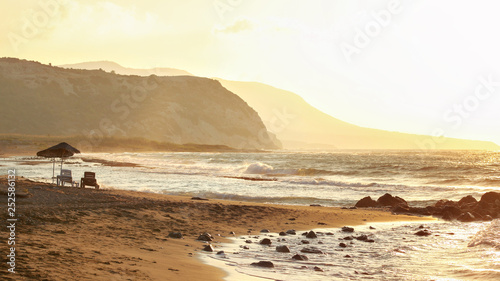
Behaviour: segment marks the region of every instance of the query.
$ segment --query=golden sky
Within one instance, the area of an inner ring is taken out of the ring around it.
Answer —
[[[109,60],[125,66],[141,68],[168,67],[183,69],[196,75],[246,81],[257,81],[295,92],[319,109],[335,117],[358,125],[395,131],[424,134],[443,134],[447,136],[500,142],[500,39],[498,35],[500,2],[494,1],[397,1],[315,0],[311,1],[259,0],[147,0],[143,1],[121,0],[27,0],[23,1],[2,1],[1,8],[0,44],[1,56],[16,57],[55,65],[88,61]]]

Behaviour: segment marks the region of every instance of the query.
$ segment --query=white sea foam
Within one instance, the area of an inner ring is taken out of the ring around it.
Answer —
[[[474,247],[482,245],[490,246],[500,250],[500,219],[496,219],[475,234],[472,238],[468,245],[470,247]]]

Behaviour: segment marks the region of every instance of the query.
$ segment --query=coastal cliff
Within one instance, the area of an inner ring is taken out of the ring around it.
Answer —
[[[151,75],[147,77],[109,73],[102,70],[86,70],[66,69],[29,61],[3,57],[0,61],[0,111],[3,119],[0,125],[0,134],[15,134],[73,136],[82,136],[82,146],[97,146],[100,140],[107,137],[136,138],[179,144],[191,143],[196,144],[223,145],[243,149],[271,149],[280,148],[281,144],[266,128],[256,111],[250,107],[239,97],[226,89],[216,80],[191,76],[161,76]]]

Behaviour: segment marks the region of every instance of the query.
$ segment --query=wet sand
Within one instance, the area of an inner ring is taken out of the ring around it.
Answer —
[[[198,257],[206,242],[196,240],[201,233],[208,232],[217,237],[212,243],[217,251],[217,243],[228,242],[231,230],[237,235],[258,234],[262,228],[280,232],[288,229],[307,230],[315,228],[340,227],[347,225],[357,225],[370,222],[422,220],[424,218],[398,215],[379,210],[349,210],[327,207],[276,205],[219,200],[194,200],[189,197],[171,196],[149,193],[118,190],[108,190],[80,189],[68,187],[54,187],[49,184],[36,182],[17,177],[16,214],[19,220],[16,224],[16,275],[8,273],[6,268],[0,270],[0,279],[7,280],[202,280],[222,280],[226,273],[219,269],[202,263]],[[7,205],[6,185],[6,176],[1,176],[0,181],[0,201]],[[169,232],[182,232],[184,237],[180,239],[168,237]],[[5,240],[0,244],[1,253],[7,252],[7,244]],[[1,227],[2,238],[8,236],[7,228]],[[0,215],[5,224],[8,217],[5,210]],[[2,254],[2,265],[6,267],[6,255]]]

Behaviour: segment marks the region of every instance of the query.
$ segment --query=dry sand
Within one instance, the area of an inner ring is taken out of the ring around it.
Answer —
[[[309,230],[314,228],[339,227],[346,225],[357,225],[369,222],[422,220],[422,217],[398,216],[379,210],[344,210],[339,208],[261,204],[219,200],[202,201],[184,197],[118,190],[100,190],[65,187],[54,188],[50,184],[34,182],[23,178],[17,178],[17,206],[16,213],[19,219],[16,226],[16,274],[7,273],[6,264],[7,242],[8,233],[5,227],[0,228],[5,241],[1,241],[2,265],[0,280],[221,280],[226,275],[223,271],[200,262],[197,257],[205,243],[196,240],[199,234],[208,232],[217,237],[213,244],[217,250],[217,243],[228,241],[229,232],[234,231],[237,235],[258,234],[260,230],[266,228],[272,231],[283,231],[288,229]],[[5,192],[7,180],[4,175],[0,180],[0,203],[6,207],[7,199]],[[168,233],[177,230],[184,235],[183,239],[168,238]],[[1,217],[6,225],[6,208],[2,207]]]

